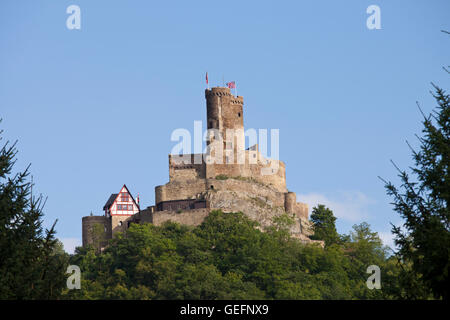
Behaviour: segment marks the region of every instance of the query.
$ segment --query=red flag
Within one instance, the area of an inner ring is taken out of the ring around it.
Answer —
[[[206,71],[206,84],[208,84],[208,73]]]
[[[231,89],[234,88],[236,88],[235,83],[235,81],[230,82],[226,83],[227,87]]]

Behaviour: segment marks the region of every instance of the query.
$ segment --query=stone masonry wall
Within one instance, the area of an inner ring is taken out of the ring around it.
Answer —
[[[162,225],[165,221],[170,221],[192,226],[196,226],[201,224],[208,214],[209,214],[210,210],[205,208],[200,209],[195,209],[184,211],[179,212],[171,211],[157,211],[152,214],[152,223],[157,226]]]
[[[155,189],[155,200],[156,204],[162,201],[176,200],[187,199],[195,199],[198,195],[202,193],[206,190],[206,179],[198,179],[194,180],[190,180],[174,181],[170,182],[165,185],[161,186],[157,186]]]

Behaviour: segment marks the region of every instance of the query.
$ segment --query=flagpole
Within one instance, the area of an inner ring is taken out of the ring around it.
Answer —
[[[235,94],[237,98],[237,83],[235,80]]]

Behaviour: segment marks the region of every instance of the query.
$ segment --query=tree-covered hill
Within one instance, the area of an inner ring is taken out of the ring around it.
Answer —
[[[149,224],[134,224],[124,233],[115,238],[104,252],[99,253],[93,248],[78,248],[70,263],[78,265],[82,272],[81,290],[66,290],[64,297],[70,299],[388,299],[402,297],[398,279],[399,267],[397,259],[388,257],[386,250],[376,233],[372,232],[366,222],[355,226],[351,235],[341,236],[340,240],[323,248],[316,245],[305,245],[290,237],[285,226],[281,223],[263,232],[255,228],[256,223],[241,213],[225,213],[214,210],[200,226],[193,228],[169,222],[160,227]],[[368,265],[378,265],[382,272],[382,289],[368,289],[366,282],[369,276],[366,272]]]

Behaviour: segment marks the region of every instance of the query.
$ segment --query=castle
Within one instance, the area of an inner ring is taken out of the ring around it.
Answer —
[[[219,209],[225,212],[242,212],[259,223],[262,229],[273,224],[273,218],[285,213],[294,218],[295,224],[291,226],[290,234],[305,243],[314,242],[307,236],[311,234],[307,203],[296,202],[296,194],[286,189],[286,170],[283,161],[265,158],[259,151],[257,144],[244,150],[245,141],[243,119],[243,96],[234,96],[228,87],[214,87],[205,91],[207,114],[207,149],[206,154],[169,155],[169,183],[155,187],[155,205],[142,210],[125,185],[118,194],[112,194],[103,208],[105,214],[101,216],[87,216],[82,218],[83,247],[92,244],[94,240],[92,231],[96,225],[109,240],[115,233],[125,231],[131,223],[149,223],[160,225],[169,220],[182,224],[194,226],[201,224],[210,211]]]

